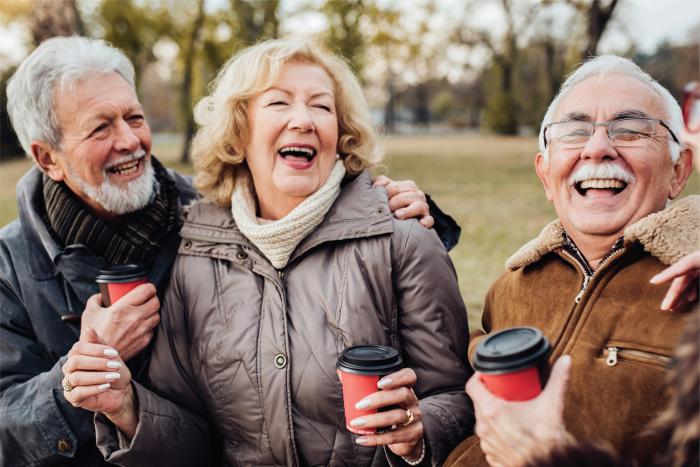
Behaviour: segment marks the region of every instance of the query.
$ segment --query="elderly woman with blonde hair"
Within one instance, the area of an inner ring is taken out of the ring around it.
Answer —
[[[343,61],[308,41],[271,40],[241,51],[224,66],[214,83],[212,93],[198,104],[195,115],[201,127],[194,142],[196,186],[206,199],[190,209],[181,233],[183,238],[162,309],[162,319],[149,368],[150,392],[132,381],[116,353],[86,334],[71,352],[65,371],[74,388],[67,396],[73,404],[96,412],[98,444],[107,460],[126,466],[205,465],[215,444],[214,458],[225,465],[439,465],[455,445],[470,433],[474,417],[462,387],[471,372],[466,361],[468,338],[466,315],[452,263],[434,231],[422,228],[415,220],[399,221],[392,217],[384,190],[373,187],[367,170],[380,160],[374,131],[358,81]],[[346,347],[365,344],[392,346],[403,356],[404,368],[380,379],[377,389],[357,405],[379,412],[345,421],[341,385],[336,372],[336,361]],[[353,426],[377,433],[355,436],[345,426]]]

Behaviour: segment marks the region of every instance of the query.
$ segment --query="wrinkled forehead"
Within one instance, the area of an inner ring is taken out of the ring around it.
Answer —
[[[667,119],[662,97],[647,84],[633,77],[617,74],[619,75],[605,75],[590,77],[576,84],[562,98],[552,121],[560,121],[570,115],[576,114],[582,119],[593,121],[607,121],[621,114],[634,114],[654,118]]]

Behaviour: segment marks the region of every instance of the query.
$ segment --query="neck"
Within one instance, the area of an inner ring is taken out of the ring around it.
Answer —
[[[622,234],[622,232],[617,232],[611,235],[589,235],[567,230],[567,233],[593,270],[597,268],[599,264],[602,260],[612,248],[617,240]]]
[[[256,194],[256,199],[258,207],[258,214],[260,218],[267,220],[278,220],[285,217],[307,198],[305,197],[286,197],[281,199],[271,196],[267,196],[257,193]]]

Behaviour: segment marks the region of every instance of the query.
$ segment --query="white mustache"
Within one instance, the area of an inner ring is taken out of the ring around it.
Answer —
[[[121,164],[145,157],[146,154],[144,148],[140,148],[131,154],[121,157],[112,163],[105,167],[105,170],[108,170]]]
[[[627,170],[617,164],[607,163],[591,163],[584,165],[579,168],[569,177],[568,182],[570,186],[572,186],[582,181],[594,179],[613,179],[620,180],[628,184],[636,181],[635,176]]]

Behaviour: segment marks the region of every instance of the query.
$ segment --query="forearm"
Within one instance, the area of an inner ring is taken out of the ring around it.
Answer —
[[[12,376],[6,372],[7,368],[2,372],[4,389],[0,395],[0,466],[23,465],[47,465],[56,463],[60,459],[73,457],[78,446],[94,442],[92,414],[85,410],[74,408],[63,397],[61,383],[62,377],[61,360],[48,371],[40,373],[24,382],[11,383]]]
[[[95,419],[97,445],[107,461],[121,465],[132,467],[159,465],[194,467],[206,464],[207,455],[212,455],[207,448],[211,435],[208,422],[192,412],[165,399],[133,382],[134,405],[137,409],[136,414],[137,424],[133,426],[133,433],[122,432],[130,441],[127,446],[120,446],[117,433],[117,428],[104,414],[96,414]],[[120,423],[125,423],[125,428],[130,431],[128,417],[116,420]]]

